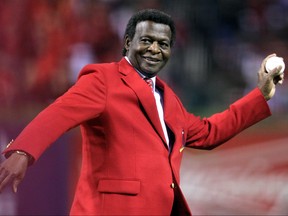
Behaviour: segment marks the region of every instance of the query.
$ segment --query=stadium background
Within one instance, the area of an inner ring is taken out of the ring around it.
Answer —
[[[208,116],[221,110],[256,86],[257,78],[256,73],[263,58],[272,52],[287,59],[288,17],[288,1],[282,0],[101,0],[0,0],[0,145],[2,150],[40,110],[44,108],[73,84],[81,67],[88,63],[115,61],[121,59],[122,38],[128,18],[136,11],[143,8],[157,8],[172,14],[177,26],[177,38],[171,61],[160,76],[167,81],[178,94],[189,111],[201,116]],[[211,151],[190,150],[186,149],[181,171],[182,179],[182,186],[194,215],[288,215],[288,173],[288,136],[287,131],[288,81],[277,89],[277,94],[269,103],[273,113],[272,117],[250,128],[215,150]],[[81,138],[79,134],[79,128],[75,128],[60,138],[29,171],[15,196],[8,187],[0,196],[0,215],[68,215],[81,161]]]

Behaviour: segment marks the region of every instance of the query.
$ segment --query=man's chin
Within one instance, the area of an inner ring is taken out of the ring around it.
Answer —
[[[147,77],[153,77],[157,75],[159,71],[159,70],[156,71],[152,70],[154,71],[149,70],[145,70],[145,71],[140,72]]]
[[[162,68],[156,67],[148,67],[150,66],[142,68],[142,72],[145,76],[152,77],[157,75],[161,69]]]

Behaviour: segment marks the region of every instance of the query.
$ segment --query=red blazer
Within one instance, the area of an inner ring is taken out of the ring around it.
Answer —
[[[264,98],[258,88],[255,89],[246,96],[231,105],[229,109],[221,113],[216,114],[209,118],[199,118],[186,111],[179,99],[175,94],[161,79],[157,78],[156,85],[163,95],[164,107],[164,118],[170,132],[170,142],[173,146],[172,150],[168,150],[159,119],[155,102],[150,88],[127,61],[123,58],[120,62],[88,65],[83,69],[76,84],[41,113],[24,129],[11,146],[7,148],[5,152],[15,149],[26,151],[37,160],[44,151],[60,136],[68,130],[76,126],[81,125],[83,144],[83,157],[81,173],[74,200],[71,210],[71,215],[107,215],[111,214],[122,215],[170,215],[174,197],[174,190],[178,193],[177,197],[183,205],[183,211],[190,212],[179,186],[179,173],[183,147],[202,148],[210,149],[224,142],[246,128],[270,115],[270,111]]]

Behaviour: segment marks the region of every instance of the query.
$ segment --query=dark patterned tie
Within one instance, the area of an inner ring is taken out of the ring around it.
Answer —
[[[147,83],[150,88],[151,86],[151,90],[153,94],[154,93],[153,88],[153,83],[152,79],[148,78],[146,78],[144,79],[146,83]]]

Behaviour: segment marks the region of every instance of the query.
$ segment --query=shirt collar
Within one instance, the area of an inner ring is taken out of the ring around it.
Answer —
[[[133,67],[137,72],[143,79],[148,78],[144,75],[134,67]],[[156,76],[149,78],[152,79],[153,83],[153,89],[155,90]],[[125,58],[131,66],[133,66],[127,56],[125,56]]]

